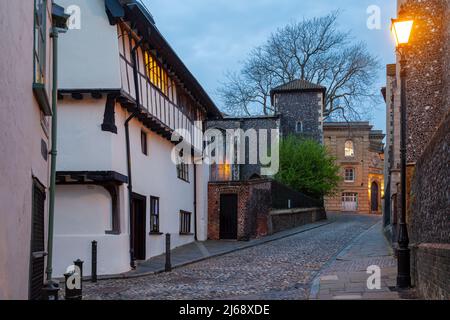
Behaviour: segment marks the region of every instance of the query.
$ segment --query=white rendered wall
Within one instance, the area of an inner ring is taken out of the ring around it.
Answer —
[[[172,143],[158,135],[143,128],[142,124],[134,119],[130,124],[130,136],[132,157],[133,185],[133,192],[147,197],[146,231],[149,232],[150,219],[149,215],[150,211],[150,196],[160,197],[160,232],[165,233],[171,233],[172,237],[171,240],[172,248],[174,248],[194,241],[194,235],[179,235],[180,228],[179,224],[180,210],[188,211],[192,213],[192,219],[191,232],[194,233],[194,226],[193,219],[194,210],[193,206],[194,200],[194,187],[193,166],[189,165],[189,174],[190,182],[188,183],[178,178],[175,164],[171,161],[171,153],[174,146]],[[165,251],[165,239],[164,235],[147,235],[146,252],[147,258],[161,254]],[[141,152],[141,130],[146,131],[148,140],[148,157]],[[121,119],[119,123],[124,121],[125,117],[124,111],[116,109],[116,120]]]
[[[127,232],[117,235],[108,235],[104,232],[111,230],[112,204],[110,195],[103,187],[82,185],[57,186],[55,204],[54,270],[55,277],[62,277],[68,266],[72,265],[74,260],[80,259],[84,261],[83,273],[87,276],[91,274],[91,242],[94,240],[98,242],[98,257],[97,261],[98,275],[115,274],[129,271],[129,237]]]
[[[58,152],[57,171],[95,171],[112,170],[112,163],[115,156],[112,149],[113,139],[118,139],[112,133],[101,130],[106,101],[105,97],[99,100],[86,98],[82,100],[75,100],[68,97],[59,102],[58,113]],[[126,175],[126,167],[117,169],[123,169],[119,173]]]
[[[60,37],[59,48],[60,55],[59,76],[59,85],[60,89],[117,89],[121,87],[119,57],[119,50],[117,38],[117,27],[110,25],[106,13],[104,0],[59,0],[58,4],[63,6],[67,9],[74,5],[80,7],[79,23],[80,29],[72,29],[64,35]]]
[[[121,236],[112,236],[104,234],[111,222],[104,217],[110,214],[110,199],[106,196],[105,191],[83,185],[82,191],[73,186],[59,186],[56,200],[58,223],[56,228],[57,238],[55,245],[58,251],[55,255],[55,270],[59,276],[74,259],[80,258],[85,261],[90,261],[90,241],[95,240],[99,241],[99,252],[109,252],[101,262],[99,258],[99,274],[109,274],[127,271],[129,267],[129,216],[127,186],[123,184],[119,204],[121,220]],[[189,183],[178,178],[175,164],[171,160],[171,153],[174,146],[170,141],[148,130],[137,120],[130,121],[130,133],[133,187],[133,192],[146,197],[146,259],[161,254],[165,251],[165,235],[149,235],[150,223],[150,196],[160,197],[160,232],[172,234],[172,249],[194,241],[194,235],[179,235],[180,210],[192,212],[191,232],[194,233],[194,178],[193,165],[190,166]],[[75,100],[67,98],[60,102],[59,115],[60,121],[58,171],[115,171],[127,176],[125,137],[124,123],[129,114],[117,103],[115,112],[117,134],[101,131],[101,126],[106,101],[93,99]],[[198,177],[197,228],[200,240],[205,240],[207,236],[207,183],[209,179],[209,170],[207,166],[199,166],[197,171]],[[141,129],[147,133],[148,143],[148,157],[141,152]],[[109,266],[101,268],[100,264]],[[97,227],[105,224],[104,228]]]
[[[209,165],[203,164],[197,166],[197,239],[200,241],[206,241],[208,234],[208,183],[210,179],[210,169]]]
[[[37,178],[44,186],[48,187],[48,163],[41,154],[41,139],[43,139],[50,151],[49,138],[50,130],[45,132],[41,123],[41,111],[32,91],[33,73],[33,1],[0,1],[0,34],[2,40],[0,46],[0,109],[2,113],[0,117],[0,176],[2,180],[0,187],[0,300],[9,299],[28,299],[29,283],[29,273],[32,209],[32,190],[33,176]],[[51,45],[51,38],[47,35],[46,87],[48,96],[51,101]],[[51,1],[48,1],[47,13],[51,12]],[[50,15],[47,14],[47,26],[51,25]],[[47,226],[47,201],[45,213],[45,223]]]

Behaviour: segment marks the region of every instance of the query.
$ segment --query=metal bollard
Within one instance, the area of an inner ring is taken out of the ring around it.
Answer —
[[[171,260],[171,243],[170,245],[171,240],[171,236],[168,232],[166,235],[166,250],[165,254],[166,258],[165,267],[165,271],[168,272],[172,271]]]
[[[65,280],[65,300],[82,300],[82,288],[83,266],[83,262],[79,259],[74,262],[75,270],[69,273],[64,274]]]
[[[97,241],[93,240],[95,241],[92,241],[92,251],[91,268],[91,280],[93,283],[97,282]]]

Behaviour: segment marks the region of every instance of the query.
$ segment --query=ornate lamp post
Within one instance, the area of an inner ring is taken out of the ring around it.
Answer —
[[[399,225],[398,246],[397,254],[398,258],[397,288],[407,288],[411,286],[410,265],[410,256],[409,241],[406,220],[406,133],[406,85],[406,61],[405,52],[407,47],[414,22],[413,20],[397,19],[392,19],[392,24],[391,29],[395,39],[397,51],[400,56],[400,70],[401,92],[401,102],[400,111],[401,115],[400,142],[401,166],[401,213]]]

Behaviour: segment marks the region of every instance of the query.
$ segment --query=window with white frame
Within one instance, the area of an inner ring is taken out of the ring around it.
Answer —
[[[345,182],[354,182],[355,180],[355,169],[353,168],[345,168],[345,172],[344,179],[345,177]]]
[[[41,84],[45,84],[45,72],[46,50],[46,20],[47,0],[35,0],[34,3],[34,69],[34,83]]]
[[[345,157],[354,157],[354,144],[352,140],[347,140],[345,143]]]

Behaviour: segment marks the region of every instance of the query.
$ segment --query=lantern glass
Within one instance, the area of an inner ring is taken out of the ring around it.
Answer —
[[[391,30],[394,36],[395,41],[397,47],[408,44],[414,22],[413,20],[401,20],[393,19],[392,21],[392,25]]]

